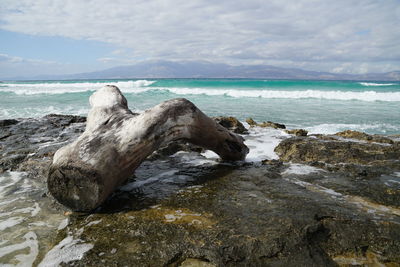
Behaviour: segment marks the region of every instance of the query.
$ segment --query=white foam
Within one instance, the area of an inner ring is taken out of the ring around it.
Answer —
[[[195,166],[206,165],[206,164],[210,165],[214,165],[218,164],[217,159],[220,157],[215,157],[216,153],[209,151],[207,151],[201,155],[191,152],[180,151],[171,156],[172,157],[180,157],[180,160],[185,163]],[[211,158],[206,158],[206,156],[208,156]]]
[[[203,152],[202,151],[201,155],[208,159],[212,159],[214,160],[219,159],[219,155],[214,152],[210,150],[207,150]]]
[[[382,124],[321,124],[303,128],[306,130],[311,134],[333,134],[341,131],[348,130],[353,130],[365,132],[366,131],[371,131],[376,130],[385,131],[381,129],[386,129],[391,131],[396,132],[400,131],[400,127],[398,126],[393,125],[389,124],[384,124],[380,123]]]
[[[0,242],[0,258],[4,255],[8,255],[4,266],[32,266],[39,252],[40,241],[32,230],[45,231],[50,234],[50,231],[56,231],[56,226],[64,217],[57,213],[50,214],[47,210],[43,212],[38,202],[35,201],[39,193],[43,192],[42,184],[29,179],[24,172],[5,172],[0,175],[0,203],[1,207],[0,220],[0,235],[2,240],[9,240],[6,242]],[[25,240],[21,243],[21,234]],[[43,239],[48,238],[42,236]]]
[[[400,101],[400,92],[387,92],[365,91],[360,92],[350,91],[334,91],[312,90],[297,90],[293,91],[279,90],[247,90],[225,89],[216,89],[194,88],[174,88],[152,87],[145,90],[155,90],[155,89],[167,91],[179,95],[202,95],[217,96],[215,95],[228,96],[238,98],[249,97],[256,98],[279,99],[305,99],[312,98],[317,99],[340,100],[346,100],[375,101],[385,101],[394,102]]]
[[[49,251],[47,253],[42,261],[38,266],[41,267],[49,267],[58,266],[62,263],[67,263],[73,261],[82,259],[84,254],[88,251],[93,248],[93,244],[83,243],[79,243],[82,241],[79,239],[75,239],[71,236],[67,236],[67,237]]]
[[[299,175],[307,175],[309,174],[319,172],[324,170],[322,170],[311,166],[300,164],[292,164],[281,174],[286,175],[294,174]]]
[[[103,87],[104,86],[109,84],[118,86],[122,91],[131,91],[133,88],[133,92],[142,92],[143,90],[134,91],[136,89],[148,86],[154,83],[156,81],[140,80],[135,81],[99,82],[84,82],[62,83],[56,83],[52,82],[44,83],[5,83],[1,85],[7,87],[0,87],[0,92],[12,92],[19,95],[23,94],[27,95],[40,94],[54,94],[73,93],[90,91],[94,91]]]
[[[57,229],[57,230],[61,230],[67,227],[69,220],[68,222],[68,218],[67,218],[63,220],[62,220]]]
[[[102,220],[101,218],[100,220],[92,221],[85,225],[87,226],[85,227],[89,227],[93,225],[99,224]]]
[[[13,185],[17,183],[21,180],[23,179],[25,173],[23,172],[18,172],[8,171],[0,175],[1,179],[0,180],[0,198],[5,196],[7,194],[8,188],[12,187]]]
[[[25,220],[24,219],[23,217],[12,217],[0,222],[0,231],[2,231],[8,228],[12,227],[21,223]]]
[[[322,187],[324,186],[317,185],[300,180],[296,178],[285,178],[285,180],[289,181],[302,187],[312,191],[325,193],[332,196],[336,198],[339,197],[343,197],[343,194],[340,193],[328,188]]]
[[[37,215],[40,211],[41,209],[38,204],[39,203],[35,203],[34,206],[35,207],[29,207],[17,209],[8,212],[4,212],[0,213],[0,217],[8,216],[13,214],[30,213],[32,217]]]
[[[66,106],[64,105],[60,106],[46,105],[41,106],[33,107],[14,107],[4,108],[0,109],[0,119],[18,118],[22,118],[26,117],[33,118],[41,117],[46,114],[63,114],[72,115],[70,114],[77,115],[87,115],[90,106],[84,107],[76,105],[70,105]]]
[[[279,144],[283,139],[290,137],[291,136],[281,130],[270,128],[253,127],[249,129],[249,135],[244,135],[245,143],[249,149],[249,153],[246,158],[246,161],[251,162],[259,162],[266,159],[270,160],[275,159],[279,159],[279,156],[273,151]]]
[[[247,162],[261,162],[262,160],[266,160],[279,159],[279,156],[273,151],[279,144],[283,139],[290,137],[290,135],[281,130],[271,128],[251,127],[248,135],[242,135],[246,142],[244,142],[249,149],[249,152],[245,160]],[[214,151],[207,150],[201,154],[204,158],[195,157],[191,154],[187,152],[179,152],[174,155],[183,155],[183,160],[189,162],[194,165],[210,164],[216,164],[219,157]]]
[[[0,206],[7,205],[14,202],[18,201],[18,199],[16,198],[14,199],[13,199],[2,201],[0,202]],[[24,199],[22,197],[19,199]]]
[[[335,191],[331,189],[325,188],[320,186],[321,191],[331,195],[338,196],[343,196],[342,194]]]
[[[379,83],[363,82],[358,83],[364,86],[391,86],[396,84],[390,83]]]
[[[20,263],[16,265],[10,265],[8,266],[31,267],[36,258],[39,252],[39,248],[37,239],[37,235],[33,232],[32,231],[27,233],[23,236],[25,240],[24,242],[7,246],[4,247],[0,247],[0,257],[14,252],[20,250],[27,248],[29,248],[30,249],[29,254],[19,254],[15,256],[15,259]]]

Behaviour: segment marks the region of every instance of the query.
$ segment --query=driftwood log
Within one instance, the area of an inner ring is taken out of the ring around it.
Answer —
[[[134,114],[128,108],[126,99],[116,86],[106,86],[93,94],[90,98],[91,109],[87,118],[87,123],[85,131],[76,141],[61,148],[55,154],[48,174],[48,188],[51,194],[62,204],[76,211],[91,211],[103,203],[112,192],[132,175],[134,170],[154,151],[161,146],[175,140],[182,139],[215,152],[224,160],[243,160],[248,152],[248,148],[244,145],[242,137],[232,133],[209,118],[192,103],[185,99],[175,99],[164,102],[140,114]]]

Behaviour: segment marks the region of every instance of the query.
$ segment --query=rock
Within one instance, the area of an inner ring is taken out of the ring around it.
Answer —
[[[247,118],[246,121],[251,127],[257,126],[258,124],[251,118]]]
[[[279,160],[274,159],[272,160],[263,160],[261,163],[266,166],[270,173],[269,172],[269,177],[274,178],[272,177],[281,178],[280,174],[279,173],[283,171],[285,168],[283,162]],[[278,176],[277,174],[278,172]]]
[[[27,160],[41,160],[46,157],[50,156],[67,141],[69,141],[77,137],[84,129],[83,117],[67,115],[53,115],[55,114],[36,119],[3,120],[12,122],[2,123],[8,125],[0,128],[0,153],[2,156],[0,159],[0,172],[8,170],[18,170],[22,163]]]
[[[246,122],[252,127],[256,126],[266,128],[264,127],[268,127],[276,129],[286,129],[286,126],[282,124],[276,123],[269,121],[261,123],[259,123],[255,122],[252,118],[248,118],[247,120],[246,118]]]
[[[340,136],[345,138],[349,138],[367,141],[370,142],[385,143],[389,144],[393,144],[395,142],[391,139],[383,136],[375,135],[371,135],[361,132],[351,130],[347,130],[345,131],[339,132],[334,135]]]
[[[248,131],[238,119],[234,117],[226,117],[221,116],[217,117],[213,117],[212,119],[213,119],[222,126],[235,133],[240,134],[248,134]]]
[[[258,126],[263,127],[270,127],[276,129],[286,129],[286,126],[282,124],[277,123],[269,121],[265,122],[264,122],[260,124],[258,124]]]
[[[373,204],[365,202],[363,198],[353,198],[346,196],[333,196],[323,191],[304,188],[299,185],[299,178],[292,183],[290,176],[283,179],[272,177],[267,165],[258,167],[248,166],[242,168],[232,167],[221,176],[216,169],[210,173],[214,178],[203,180],[187,180],[187,185],[181,184],[179,189],[167,196],[139,207],[135,203],[152,197],[143,196],[140,192],[146,192],[147,188],[156,187],[158,182],[143,186],[129,194],[117,195],[105,205],[113,207],[119,206],[111,203],[124,199],[126,208],[122,211],[107,210],[87,216],[72,213],[68,227],[68,234],[85,243],[93,244],[93,248],[84,255],[80,261],[74,262],[74,266],[184,266],[191,263],[201,266],[337,266],[338,263],[347,262],[372,255],[376,264],[393,263],[400,262],[398,251],[400,247],[400,219],[395,215],[397,210],[386,210],[388,218],[369,212]],[[66,235],[62,231],[58,240],[62,240]],[[155,169],[158,162],[147,167]],[[104,257],[98,257],[104,252],[108,254]],[[160,181],[159,190],[164,190]],[[109,253],[114,248],[115,254]]]
[[[320,266],[377,265],[398,266],[400,262],[400,192],[399,177],[393,173],[399,170],[394,148],[398,144],[379,144],[346,139],[336,136],[313,135],[309,137],[294,137],[285,145],[291,149],[305,152],[309,148],[302,143],[312,142],[309,147],[322,155],[323,162],[311,156],[303,157],[293,152],[292,158],[297,164],[275,160],[267,160],[260,164],[228,164],[198,165],[182,160],[190,155],[201,157],[195,152],[181,153],[173,157],[167,157],[176,150],[185,150],[185,141],[160,153],[159,159],[146,160],[135,170],[135,174],[106,201],[97,212],[89,215],[67,211],[53,200],[50,194],[43,191],[36,192],[38,199],[25,198],[28,207],[32,206],[32,201],[37,201],[42,210],[50,210],[68,221],[67,227],[57,230],[58,223],[45,221],[45,226],[23,223],[21,231],[34,231],[38,233],[38,253],[34,265],[38,265],[48,252],[52,257],[65,252],[78,253],[79,259],[61,264],[67,266],[177,266],[192,264],[207,266]],[[0,140],[0,155],[21,155],[21,161],[7,165],[12,170],[27,172],[30,179],[34,179],[40,189],[46,188],[45,180],[52,155],[59,147],[75,140],[84,131],[85,123],[68,123],[69,119],[56,123],[50,118],[21,119],[19,123],[6,127],[12,135]],[[366,165],[339,159],[339,153],[329,164],[323,150],[333,148],[336,142],[349,144],[350,151],[357,148],[374,153],[379,151],[375,146],[388,147],[381,151],[386,159]],[[309,165],[314,166],[310,174],[290,173],[291,167],[311,169]],[[16,264],[15,258],[4,256],[1,262],[5,264]],[[19,245],[22,241],[17,239],[2,246]],[[85,253],[76,250],[82,246],[92,247]],[[36,219],[43,222],[43,216],[41,212]],[[32,216],[22,213],[15,216]],[[11,212],[19,212],[20,206]]]
[[[265,165],[282,165],[283,163],[282,161],[275,159],[271,159],[273,160],[265,159],[267,160],[262,160],[262,164]]]
[[[59,126],[67,126],[71,124],[72,123],[82,123],[86,122],[86,117],[81,116],[67,115],[51,114],[47,114],[49,115],[44,116],[44,118],[49,120],[50,122],[55,124]]]
[[[275,152],[279,155],[281,160],[288,161],[307,163],[318,161],[330,164],[346,163],[370,165],[376,165],[385,164],[386,162],[397,161],[400,159],[400,143],[395,143],[392,145],[386,145],[375,143],[365,143],[346,141],[335,139],[331,137],[324,137],[316,138],[313,135],[311,138],[303,137],[295,137],[284,140],[275,148]]]
[[[162,146],[152,153],[147,159],[148,160],[154,160],[167,157],[172,155],[180,151],[192,152],[196,152],[200,153],[204,151],[204,149],[203,148],[184,141],[178,140],[178,141],[167,144],[163,146]]]
[[[400,206],[400,189],[389,190],[389,188],[394,186],[392,181],[396,181],[399,178],[389,178],[394,173],[400,171],[400,142],[394,142],[393,144],[381,143],[374,143],[345,140],[339,138],[335,136],[313,136],[309,137],[294,137],[284,140],[276,147],[275,151],[279,156],[281,161],[296,163],[306,164],[325,169],[330,172],[335,173],[336,177],[343,177],[345,184],[352,184],[352,187],[346,187],[345,191],[350,194],[365,197],[375,202],[396,207]],[[334,187],[343,188],[343,185],[338,185],[332,180],[327,183],[334,183]]]
[[[303,129],[293,129],[291,130],[285,130],[286,133],[295,135],[296,136],[307,136],[308,133],[309,132]]]
[[[7,119],[3,120],[0,120],[0,127],[3,127],[13,125],[18,123],[20,121],[13,119]]]
[[[98,207],[113,193],[116,188],[126,181],[136,168],[152,153],[161,146],[177,140],[184,140],[213,151],[219,155],[223,160],[243,160],[249,151],[242,137],[230,132],[205,115],[192,103],[185,99],[175,99],[164,102],[140,114],[133,114],[128,108],[126,99],[116,86],[106,86],[92,94],[90,98],[91,109],[89,113],[85,132],[74,142],[63,147],[55,153],[48,177],[48,188],[52,195],[62,204],[76,211],[90,211]]]

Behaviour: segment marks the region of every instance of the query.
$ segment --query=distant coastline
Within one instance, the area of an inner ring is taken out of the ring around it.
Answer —
[[[283,80],[322,80],[371,81],[400,81],[400,71],[395,71],[383,73],[349,74],[312,71],[294,68],[285,68],[266,65],[245,65],[235,66],[208,62],[186,61],[179,62],[171,61],[148,61],[144,62],[140,62],[134,65],[116,67],[99,71],[64,75],[42,75],[29,77],[25,76],[4,78],[0,79],[3,81],[31,81],[44,80],[48,81],[57,80],[81,80],[100,79],[104,80],[111,79],[214,79],[260,79]]]

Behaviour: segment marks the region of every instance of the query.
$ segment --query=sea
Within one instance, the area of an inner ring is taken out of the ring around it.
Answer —
[[[362,131],[372,134],[400,134],[400,82],[364,81],[320,81],[298,80],[265,80],[243,79],[124,79],[122,80],[79,80],[57,81],[26,81],[4,82],[0,83],[0,119],[39,117],[52,113],[63,114],[86,115],[90,108],[88,98],[95,91],[105,85],[109,84],[116,85],[127,98],[130,109],[136,112],[141,112],[165,100],[175,98],[186,98],[190,100],[209,116],[233,116],[242,121],[250,117],[258,122],[271,121],[285,124],[289,128],[302,128],[307,130],[311,133],[329,134],[348,129]]]

